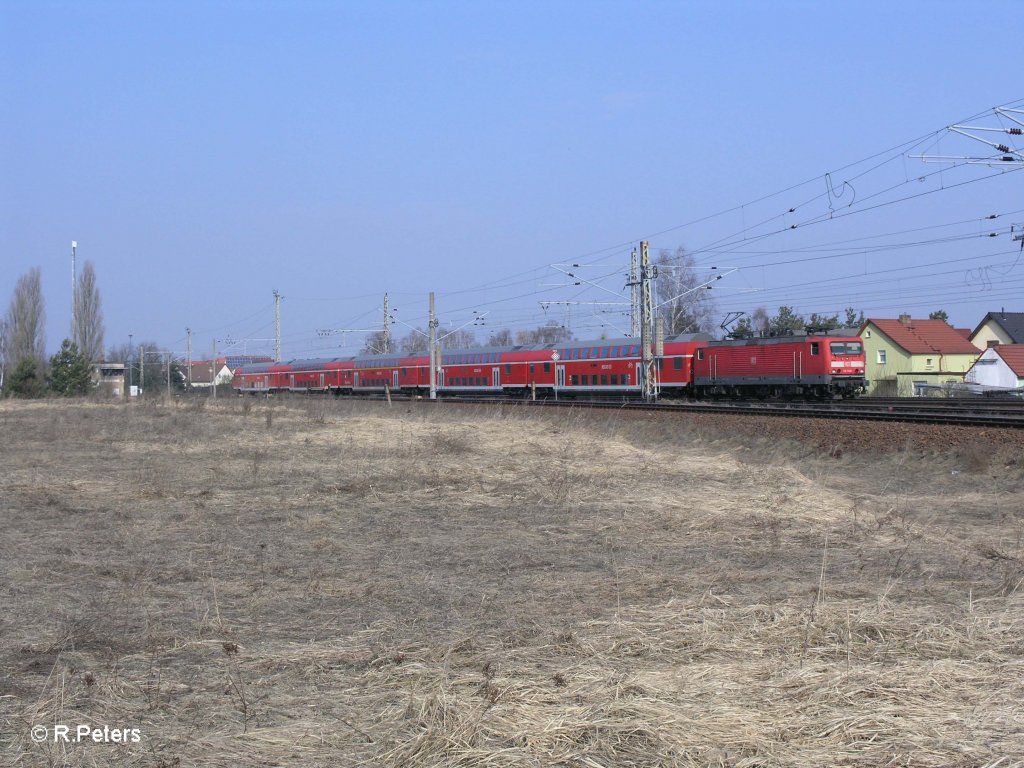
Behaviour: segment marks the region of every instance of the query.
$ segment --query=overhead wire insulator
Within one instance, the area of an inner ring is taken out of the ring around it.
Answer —
[[[1010,135],[1024,135],[1024,128],[1015,127],[1007,129]]]
[[[996,149],[1000,152],[1004,153],[1008,153],[1011,151],[1009,147],[1005,145],[1001,144],[997,144]]]

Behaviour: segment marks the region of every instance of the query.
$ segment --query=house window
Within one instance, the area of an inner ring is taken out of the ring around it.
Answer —
[[[931,370],[934,366],[934,359],[932,358],[926,358],[926,368]]]
[[[881,349],[877,351],[877,361],[879,365],[886,365],[886,350]]]

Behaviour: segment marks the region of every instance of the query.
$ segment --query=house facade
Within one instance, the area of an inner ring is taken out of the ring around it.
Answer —
[[[902,315],[897,319],[868,319],[858,331],[864,345],[866,361],[865,374],[868,380],[867,394],[882,397],[907,397],[925,394],[947,385],[962,383],[965,375],[979,356],[979,350],[961,334],[942,320],[916,320],[907,315]]]
[[[984,389],[1003,390],[1024,389],[1024,344],[997,344],[986,349],[966,374],[965,382],[977,385]]]
[[[1024,344],[1024,312],[989,312],[971,334],[970,339],[975,346],[983,350],[996,344]]]

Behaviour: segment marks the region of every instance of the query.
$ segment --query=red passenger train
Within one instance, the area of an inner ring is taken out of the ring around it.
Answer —
[[[718,341],[699,334],[679,336],[666,340],[655,362],[658,388],[663,395],[681,397],[850,397],[864,390],[864,353],[860,338],[817,335]],[[437,391],[441,394],[494,394],[550,396],[638,396],[642,391],[640,341],[627,339],[564,342],[553,346],[525,345],[444,351],[438,372]],[[429,357],[424,355],[383,355],[294,360],[287,363],[256,363],[236,369],[232,385],[239,393],[302,392],[332,392],[340,394],[392,392],[425,395],[429,390]]]

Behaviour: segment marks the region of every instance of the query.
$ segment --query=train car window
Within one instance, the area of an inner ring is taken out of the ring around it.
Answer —
[[[659,371],[663,371],[664,369],[664,365],[665,361],[664,358],[658,358],[657,363],[657,367]]]
[[[601,350],[601,352],[600,356],[603,358],[608,358],[609,356],[609,348],[604,346]]]
[[[622,375],[622,384],[628,386],[629,384],[630,377],[628,373]]]
[[[812,342],[810,346],[810,353],[813,357],[819,355],[819,350],[820,346],[819,342]]]
[[[543,369],[544,373],[549,373],[550,371],[550,363],[546,362],[543,365]]]
[[[591,382],[592,386],[594,386],[598,385],[598,375],[594,374],[592,375],[591,376]]]
[[[571,375],[570,378],[570,385],[572,386],[576,386],[577,384],[577,375]]]
[[[594,359],[598,358],[598,354],[599,350],[598,348],[590,348],[589,353],[589,355],[590,359]]]
[[[529,371],[532,375],[535,371],[535,365],[531,363],[530,365],[529,363]]]
[[[858,355],[862,354],[862,345],[858,342],[831,342],[830,348],[833,355]]]
[[[616,374],[611,374],[610,378],[610,382],[612,386],[617,386],[618,384],[618,375]]]
[[[683,370],[683,357],[674,357],[673,360],[673,369],[678,371],[679,370]]]
[[[505,373],[507,374],[511,374],[512,370],[512,368],[511,364],[506,364],[505,367]]]
[[[608,383],[608,378],[606,374],[602,374],[600,377],[600,381],[601,385],[606,386]]]

